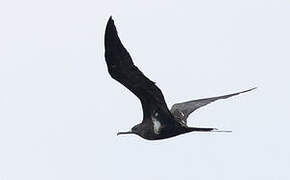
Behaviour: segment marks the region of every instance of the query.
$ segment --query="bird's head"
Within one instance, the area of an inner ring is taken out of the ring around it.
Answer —
[[[130,131],[124,132],[118,132],[117,135],[130,134],[135,134],[140,135],[141,129],[141,125],[139,124],[137,125],[136,125],[133,127],[132,127]]]

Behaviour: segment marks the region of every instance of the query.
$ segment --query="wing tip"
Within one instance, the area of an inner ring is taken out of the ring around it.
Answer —
[[[108,20],[108,24],[110,22],[114,22],[112,15],[111,14]]]
[[[105,30],[105,49],[106,49],[111,45],[117,43],[119,43],[120,40],[119,39],[117,30],[112,16],[110,16],[107,22],[107,24]]]
[[[112,19],[112,15],[111,15],[108,20],[107,23],[106,27],[106,31],[107,31],[111,28],[109,27],[115,27],[113,17]]]
[[[255,87],[241,92],[239,93],[244,93],[252,91],[258,88],[259,87]]]

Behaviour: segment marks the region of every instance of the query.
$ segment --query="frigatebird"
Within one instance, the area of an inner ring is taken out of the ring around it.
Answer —
[[[120,132],[116,135],[125,134],[135,134],[147,140],[158,140],[173,137],[182,134],[195,131],[202,132],[228,132],[226,131],[220,131],[215,128],[191,127],[187,126],[187,119],[190,114],[199,108],[219,99],[224,99],[253,90],[254,88],[244,91],[227,95],[220,96],[195,100],[174,104],[170,110],[168,108],[162,93],[155,83],[145,76],[134,64],[130,55],[123,45],[119,37],[112,17],[110,17],[107,23],[105,34],[105,58],[107,65],[108,71],[111,77],[121,83],[140,99],[143,111],[143,121],[139,124],[135,125],[129,132]]]

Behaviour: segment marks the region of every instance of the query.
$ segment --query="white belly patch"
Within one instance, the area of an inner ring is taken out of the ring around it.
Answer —
[[[159,134],[160,132],[161,127],[161,123],[154,117],[152,118],[153,122],[153,129],[155,134]]]

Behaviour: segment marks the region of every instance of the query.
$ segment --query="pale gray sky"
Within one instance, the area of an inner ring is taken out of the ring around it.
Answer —
[[[153,0],[141,1],[84,0],[80,1],[58,0],[44,1],[26,0],[0,1],[0,180],[59,180],[132,179],[145,180],[164,179],[168,180],[185,179],[208,180],[257,180],[290,179],[289,171],[290,163],[289,127],[290,85],[289,81],[290,53],[290,0],[255,0],[233,1],[227,0],[185,1]],[[113,15],[120,37],[134,59],[136,65],[162,89],[169,106],[177,102],[199,98],[227,94],[258,86],[257,90],[243,95],[211,104],[195,112],[188,120],[191,126],[203,126],[231,130],[232,134],[191,133],[166,140],[152,142],[144,140],[136,136],[115,136],[118,131],[128,130],[142,119],[141,105],[134,95],[108,75],[104,57],[103,36],[106,23],[110,15]]]

